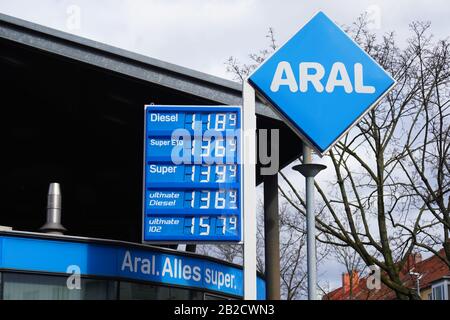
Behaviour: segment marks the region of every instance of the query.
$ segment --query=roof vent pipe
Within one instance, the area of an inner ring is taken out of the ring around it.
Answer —
[[[41,232],[58,235],[62,235],[67,231],[61,224],[61,194],[60,187],[59,183],[50,183],[48,194],[47,207],[47,221],[40,229]]]

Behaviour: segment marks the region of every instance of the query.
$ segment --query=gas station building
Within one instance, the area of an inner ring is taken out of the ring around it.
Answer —
[[[243,280],[240,266],[190,252],[142,244],[142,171],[144,123],[144,105],[241,105],[242,93],[240,84],[11,17],[0,13],[0,60],[3,120],[2,152],[5,163],[2,167],[2,211],[0,221],[0,299],[241,299]],[[278,129],[280,134],[280,169],[298,158],[302,150],[301,140],[262,101],[256,101],[257,129]],[[60,182],[62,194],[62,224],[67,230],[64,235],[47,234],[38,229],[45,223],[48,185],[53,182]],[[277,176],[260,176],[260,164],[256,164],[256,185],[264,183],[264,198],[272,200],[278,197]],[[81,290],[69,290],[66,283],[69,273],[81,273]],[[265,299],[264,275],[258,277],[258,298]]]

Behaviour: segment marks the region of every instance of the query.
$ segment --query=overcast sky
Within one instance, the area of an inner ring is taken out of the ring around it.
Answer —
[[[435,38],[445,38],[450,36],[450,29],[448,21],[450,14],[450,2],[446,0],[382,0],[378,1],[342,0],[285,0],[281,1],[231,0],[202,1],[198,0],[170,0],[162,1],[140,0],[38,0],[0,0],[0,12],[135,52],[225,78],[232,78],[226,71],[224,63],[229,56],[234,56],[245,62],[248,54],[267,47],[268,42],[265,36],[269,27],[273,27],[279,44],[283,43],[318,11],[322,10],[340,25],[349,25],[362,13],[367,12],[371,22],[370,27],[379,34],[394,30],[400,43],[404,44],[409,33],[409,23],[415,20],[430,21]],[[329,281],[332,287],[340,286],[340,274],[343,268],[331,260],[321,268],[321,279]],[[322,179],[326,179],[326,175],[322,173]]]
[[[379,34],[394,30],[401,42],[408,36],[408,24],[414,20],[428,20],[432,22],[434,34],[438,37],[449,37],[450,4],[448,0],[388,0],[384,1],[336,0],[285,0],[281,1],[245,0],[170,0],[162,1],[140,0],[38,0],[0,0],[0,12],[126,49],[132,51],[222,77],[230,78],[225,69],[224,62],[231,54],[244,62],[248,53],[267,47],[265,35],[269,27],[273,27],[279,43],[283,43],[319,10],[324,10],[336,23],[349,25],[362,13],[367,11],[372,21],[372,26]],[[80,24],[76,24],[78,12]]]

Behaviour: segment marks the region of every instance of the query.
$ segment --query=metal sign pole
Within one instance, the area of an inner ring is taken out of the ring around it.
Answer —
[[[308,300],[317,300],[317,271],[316,248],[316,231],[314,207],[314,177],[322,170],[327,167],[324,165],[312,163],[312,153],[311,148],[304,144],[303,149],[303,163],[300,165],[294,166],[293,169],[299,171],[306,179],[306,205],[307,239],[307,263],[308,285]]]
[[[254,89],[250,86],[248,82],[244,80],[243,85],[243,131],[242,136],[244,140],[242,145],[244,174],[243,181],[244,190],[243,205],[244,212],[243,216],[244,260],[243,258],[244,267],[244,300],[256,300],[256,243],[257,227],[255,183],[256,179],[255,171],[256,155],[256,136],[255,93]]]
[[[307,257],[308,279],[308,296],[309,300],[317,300],[317,275],[316,252],[316,245],[315,241],[316,229],[315,223],[314,204],[314,177],[308,176],[306,178],[306,204],[307,226]],[[311,149],[305,145],[303,153],[304,164],[311,164]]]

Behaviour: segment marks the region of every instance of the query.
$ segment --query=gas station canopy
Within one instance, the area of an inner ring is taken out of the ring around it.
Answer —
[[[0,63],[2,90],[1,106],[3,114],[2,154],[6,163],[2,168],[2,223],[19,230],[35,231],[44,223],[47,190],[49,182],[60,182],[62,191],[63,203],[63,223],[69,234],[140,242],[142,196],[143,116],[145,104],[194,105],[241,105],[241,88],[240,84],[73,35],[0,14]],[[302,153],[302,142],[263,102],[257,101],[256,108],[258,129],[280,129],[280,169],[292,162]],[[263,182],[257,165],[257,184]]]

